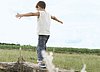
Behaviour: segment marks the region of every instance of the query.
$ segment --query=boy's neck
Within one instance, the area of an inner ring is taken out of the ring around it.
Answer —
[[[45,11],[45,9],[39,9],[39,11]]]

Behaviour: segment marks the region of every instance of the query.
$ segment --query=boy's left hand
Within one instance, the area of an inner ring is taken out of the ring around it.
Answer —
[[[16,18],[20,18],[19,19],[22,17],[21,14],[17,13]]]

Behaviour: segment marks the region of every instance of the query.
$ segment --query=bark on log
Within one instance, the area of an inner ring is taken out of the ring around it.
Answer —
[[[48,72],[48,70],[47,69],[43,69],[39,68],[40,67],[36,64],[28,62],[0,62],[0,70],[3,70],[1,71],[0,72]],[[58,72],[78,72],[80,71],[68,70],[58,70]]]
[[[15,62],[0,62],[0,69],[7,72],[33,72],[33,70],[38,70],[39,68],[37,65],[37,64],[26,62],[21,63]]]

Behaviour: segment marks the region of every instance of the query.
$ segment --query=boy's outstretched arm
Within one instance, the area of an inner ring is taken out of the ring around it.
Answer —
[[[30,12],[30,13],[21,14],[17,13],[16,18],[17,18],[21,19],[19,18],[24,17],[35,16],[39,16],[40,13],[38,12],[34,13]]]
[[[61,23],[62,25],[63,23],[63,22],[59,20],[54,16],[51,16],[51,20],[52,19]]]

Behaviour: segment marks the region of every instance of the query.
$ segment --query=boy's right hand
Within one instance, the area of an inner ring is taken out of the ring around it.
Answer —
[[[62,24],[64,23],[62,21],[58,21]]]
[[[20,18],[19,19],[23,16],[21,14],[17,13],[16,18]]]

